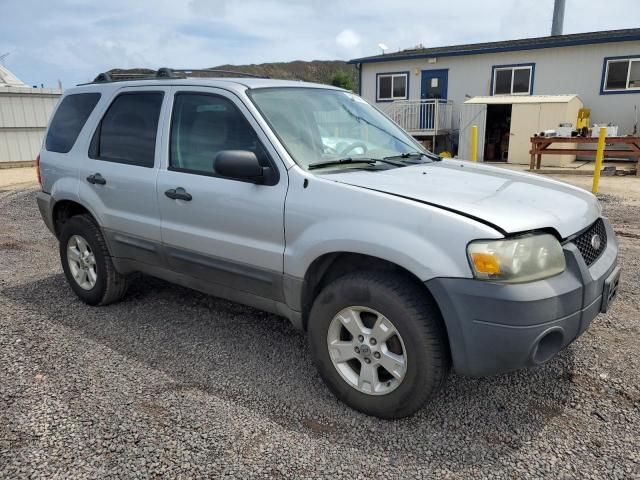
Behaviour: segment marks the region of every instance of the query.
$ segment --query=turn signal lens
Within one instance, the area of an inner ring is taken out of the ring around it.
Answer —
[[[494,254],[486,253],[480,253],[476,252],[471,254],[471,257],[474,265],[477,272],[491,275],[500,274],[500,264],[498,258]]]
[[[468,246],[467,251],[470,263],[475,277],[480,279],[510,283],[528,282],[543,279],[561,273],[565,268],[565,261],[563,249],[559,242],[552,234],[529,234],[518,237],[499,240],[483,240],[471,242]]]

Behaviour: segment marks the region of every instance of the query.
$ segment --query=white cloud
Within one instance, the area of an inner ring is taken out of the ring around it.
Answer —
[[[352,49],[360,44],[361,39],[359,35],[350,29],[345,29],[340,32],[336,37],[336,41],[337,45],[346,49]]]

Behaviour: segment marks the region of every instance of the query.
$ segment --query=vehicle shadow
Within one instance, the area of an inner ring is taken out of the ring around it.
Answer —
[[[336,400],[321,381],[313,365],[304,334],[297,331],[283,318],[202,294],[145,276],[136,276],[125,299],[118,304],[97,308],[86,306],[74,296],[61,274],[5,288],[0,294],[36,318],[61,325],[92,341],[106,346],[134,361],[165,373],[173,380],[161,386],[147,385],[141,378],[141,388],[156,388],[158,396],[169,389],[198,389],[256,411],[286,428],[329,439],[333,444],[361,445],[366,437],[375,438],[377,453],[388,456],[390,466],[402,462],[449,462],[451,455],[456,455],[455,468],[491,463],[493,459],[515,454],[529,441],[542,434],[545,426],[553,417],[560,415],[572,400],[576,389],[572,386],[573,352],[571,347],[543,367],[483,379],[467,378],[452,374],[437,397],[412,417],[392,422],[381,420],[355,412]],[[402,442],[401,438],[422,439],[420,444]]]

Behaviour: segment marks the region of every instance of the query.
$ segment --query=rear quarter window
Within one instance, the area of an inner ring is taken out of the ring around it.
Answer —
[[[100,98],[101,93],[81,93],[79,94],[71,94],[64,97],[56,111],[50,125],[45,142],[45,147],[48,152],[68,153],[73,146],[81,130]]]

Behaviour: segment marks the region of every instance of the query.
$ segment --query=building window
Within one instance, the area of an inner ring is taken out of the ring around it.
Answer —
[[[634,58],[625,58],[605,59],[603,92],[613,92],[640,91],[640,57]]]
[[[379,74],[377,77],[377,101],[382,101],[403,100],[408,98],[408,73],[394,73],[390,74]]]
[[[492,95],[532,95],[534,64],[526,64],[524,65],[516,65],[494,66],[492,78]]]

